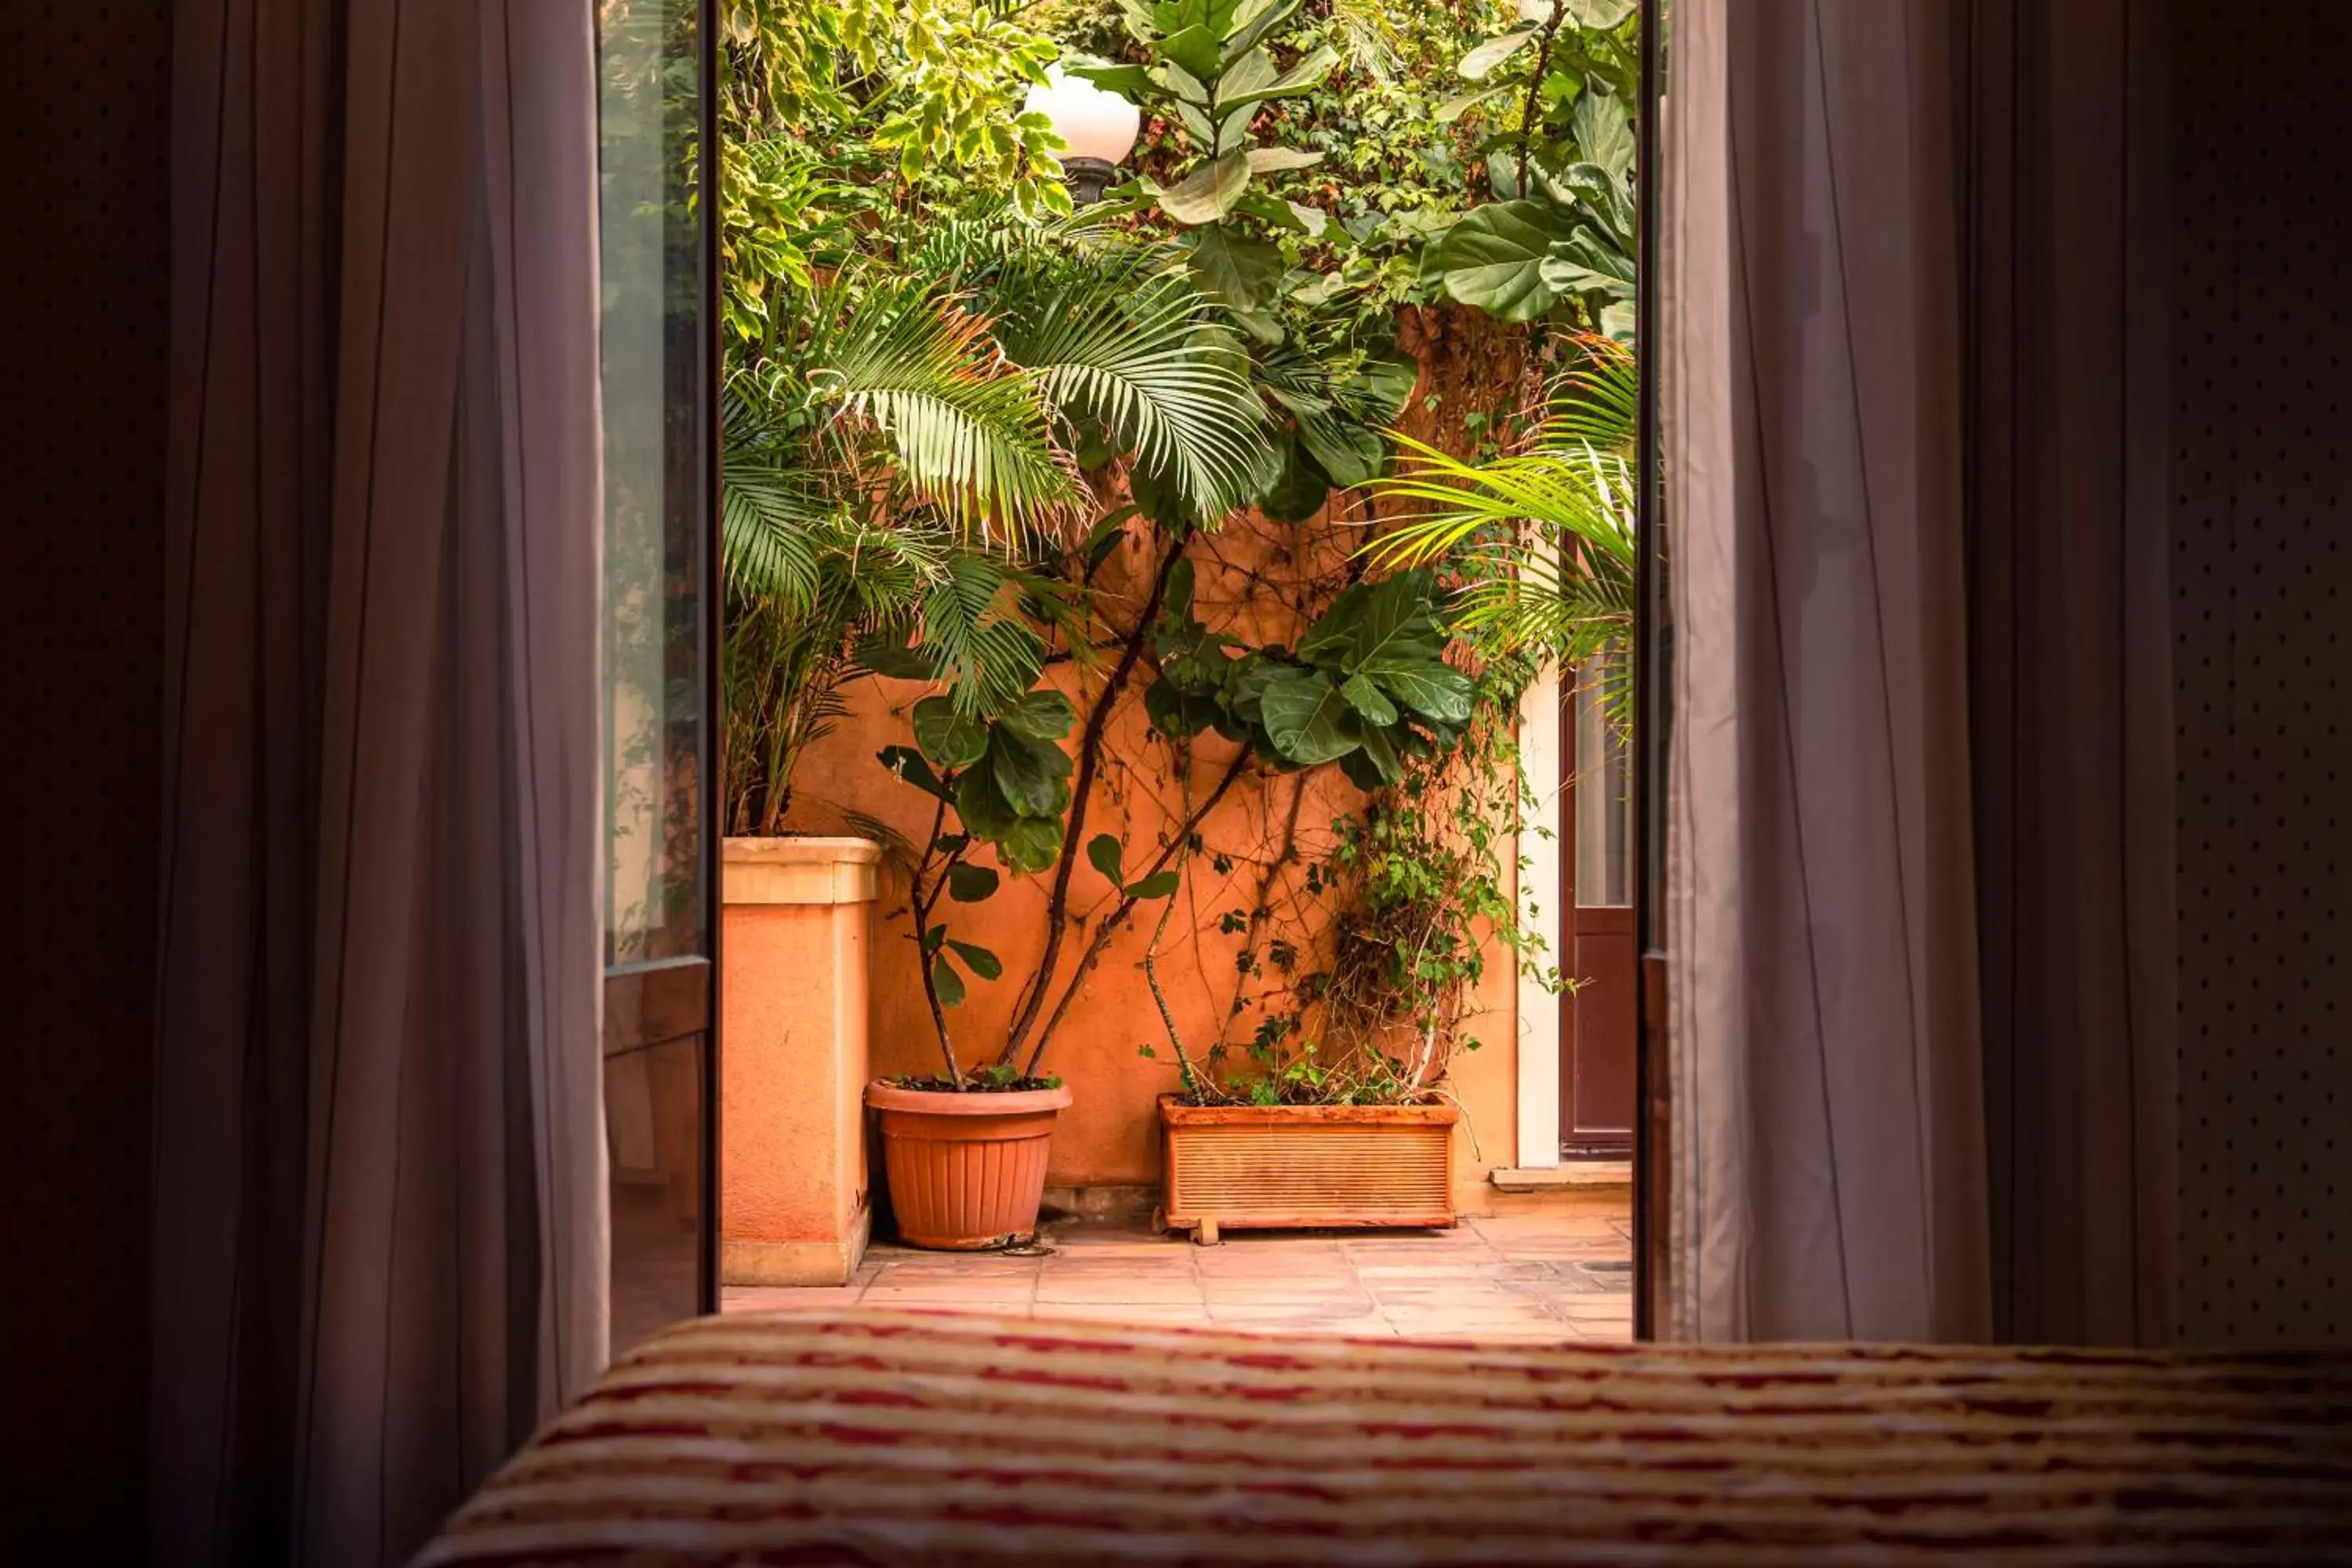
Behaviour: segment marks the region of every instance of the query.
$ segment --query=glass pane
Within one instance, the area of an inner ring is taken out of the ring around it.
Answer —
[[[703,271],[695,191],[699,105],[696,0],[605,0],[600,6],[603,330],[606,602],[604,672],[608,758],[607,963],[670,959],[706,951],[701,859],[704,729],[704,359]]]
[[[1633,892],[1631,848],[1633,808],[1630,747],[1624,731],[1609,718],[1607,689],[1622,679],[1618,654],[1585,665],[1573,698],[1575,824],[1573,884],[1579,908],[1630,906]]]
[[[606,1057],[604,1073],[610,1163],[613,1279],[610,1342],[615,1354],[663,1326],[697,1314],[700,1301],[698,1266],[702,1258],[701,1100],[703,1037],[696,1036]]]
[[[703,69],[696,0],[600,0],[599,21],[605,606],[604,674],[607,812],[605,1095],[611,1178],[612,1348],[622,1351],[658,1326],[697,1314],[705,1304],[705,1175],[709,1129],[705,1055],[709,1047],[708,788],[706,588],[708,419],[704,253],[697,182]]]

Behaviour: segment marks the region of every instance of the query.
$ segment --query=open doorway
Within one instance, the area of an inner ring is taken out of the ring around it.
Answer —
[[[1639,16],[1631,0],[1538,0],[1444,10],[1369,0],[1174,0],[1166,5],[833,5],[813,30],[795,8],[745,0],[719,38],[725,742],[714,816],[725,836],[717,1265],[730,1309],[823,1301],[1507,1339],[1625,1338],[1632,1331],[1631,1077],[1601,1094],[1601,1045],[1633,1019],[1628,642],[1633,624]],[[1521,717],[1548,699],[1553,732],[1538,741]]]

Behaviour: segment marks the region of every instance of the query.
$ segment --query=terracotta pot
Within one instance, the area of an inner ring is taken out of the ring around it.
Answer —
[[[912,1245],[940,1249],[975,1250],[1010,1245],[1031,1238],[1035,1234],[1055,1121],[1073,1098],[1067,1087],[1011,1092],[919,1090],[877,1081],[866,1086],[866,1100],[879,1115],[887,1183],[901,1239]]]

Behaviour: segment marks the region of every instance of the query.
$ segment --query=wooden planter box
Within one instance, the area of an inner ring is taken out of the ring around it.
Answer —
[[[1222,1227],[1451,1226],[1457,1223],[1453,1203],[1454,1125],[1460,1113],[1454,1104],[1354,1107],[1196,1107],[1179,1104],[1171,1094],[1160,1100],[1164,1159],[1162,1228],[1192,1229],[1198,1243],[1213,1244]]]

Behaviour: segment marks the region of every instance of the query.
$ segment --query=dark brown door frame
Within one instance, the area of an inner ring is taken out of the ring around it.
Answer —
[[[1664,0],[1641,0],[1641,79],[1638,109],[1636,317],[1641,352],[1638,396],[1634,699],[1638,739],[1633,756],[1633,915],[1641,973],[1635,994],[1636,1033],[1633,1190],[1634,1333],[1638,1340],[1656,1339],[1667,1232],[1665,1211],[1669,1161],[1666,1043],[1668,972],[1663,922],[1664,804],[1672,646],[1660,552],[1664,521],[1655,365],[1661,363],[1656,329],[1659,267],[1660,100],[1667,77]]]
[[[704,583],[701,602],[704,659],[702,773],[698,783],[701,820],[698,847],[703,888],[707,976],[701,1063],[700,1229],[698,1240],[698,1310],[706,1316],[719,1310],[719,1182],[722,951],[721,942],[724,744],[722,660],[723,656],[722,432],[719,415],[723,363],[721,271],[718,231],[721,161],[719,136],[718,47],[720,0],[698,0],[698,221],[702,269],[703,402],[698,416],[704,445]]]

